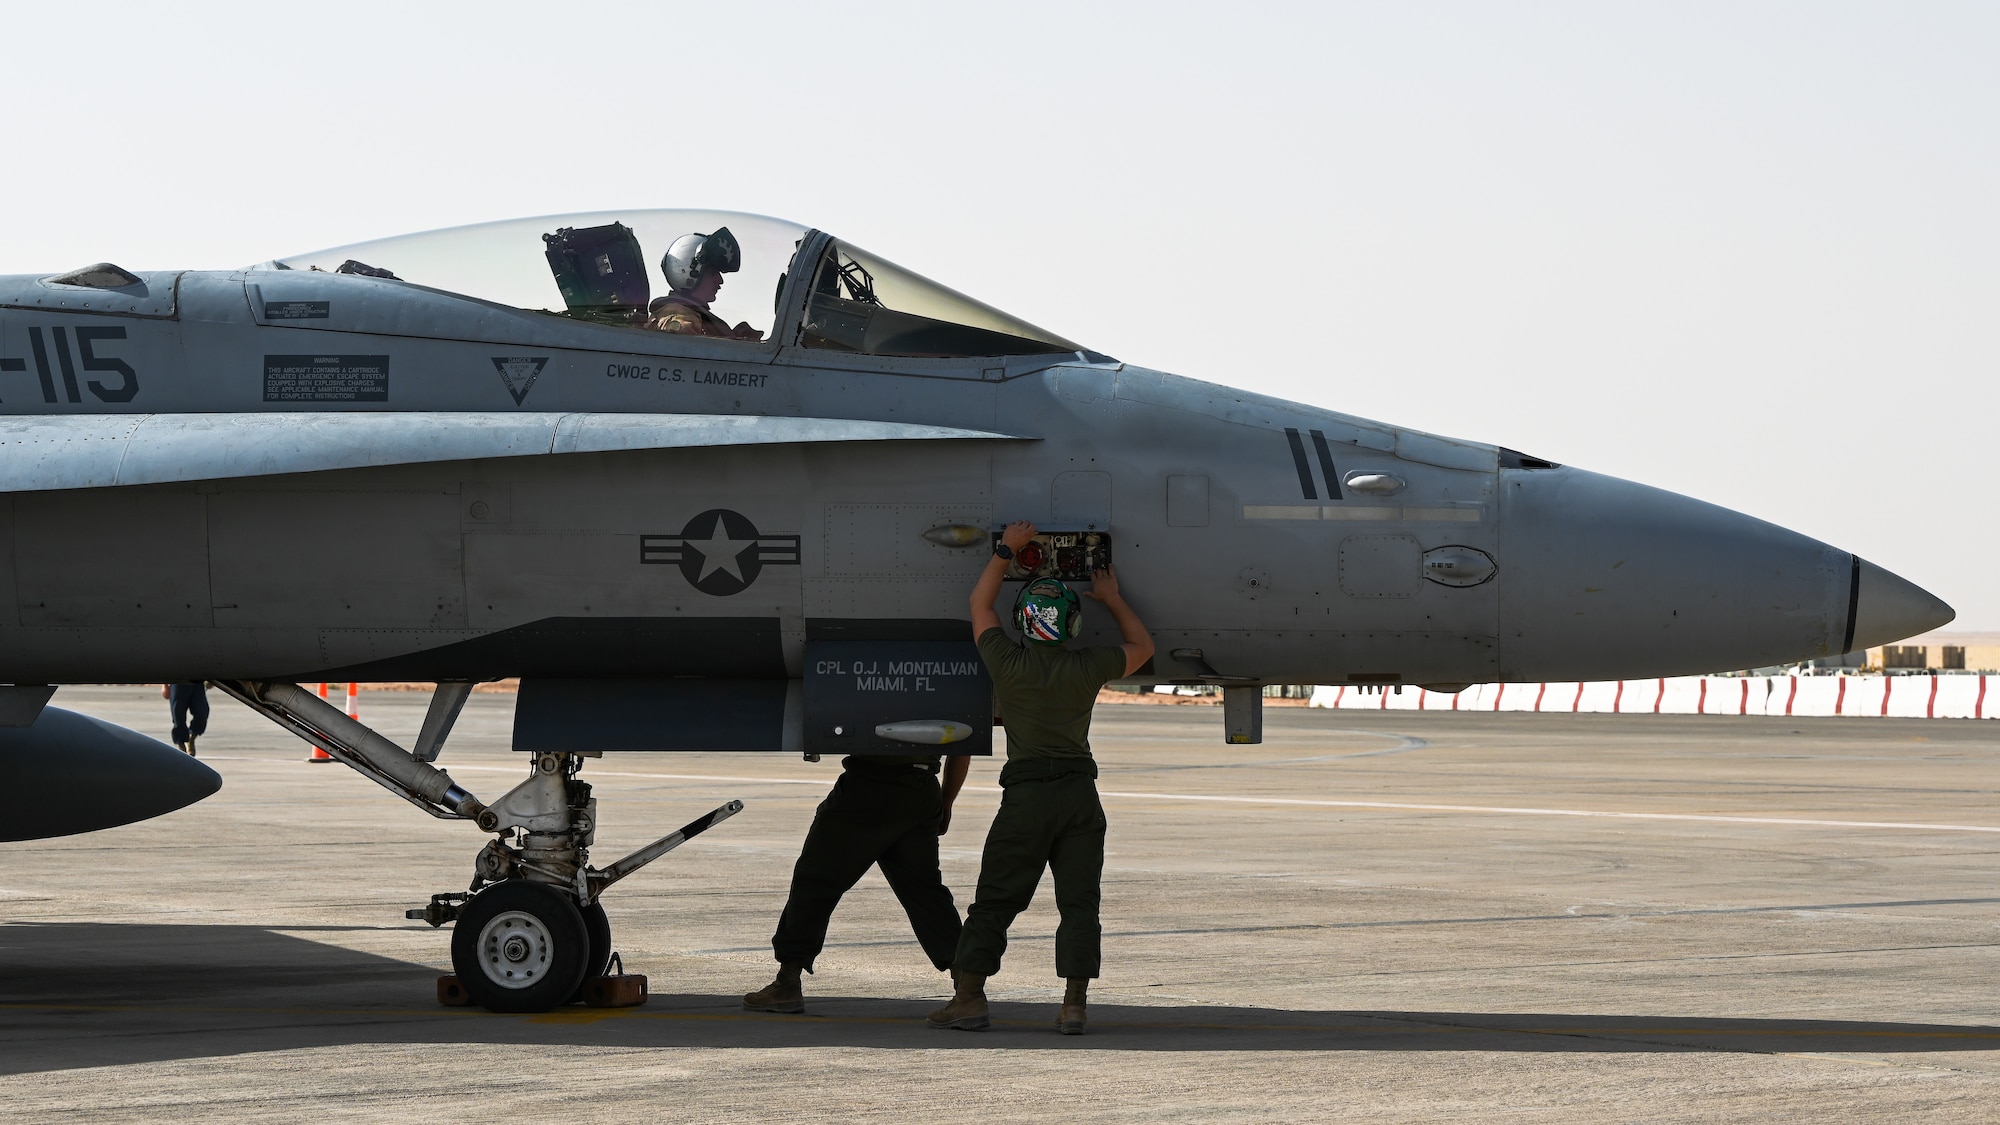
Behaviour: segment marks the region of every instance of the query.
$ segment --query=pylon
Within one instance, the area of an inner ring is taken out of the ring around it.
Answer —
[[[346,686],[347,714],[349,718],[358,722],[359,718],[358,711],[358,684],[350,681]]]
[[[337,760],[315,743],[312,748],[312,754],[306,761],[310,763],[317,763],[332,762]],[[317,694],[322,701],[328,698],[327,684],[323,682],[317,685]]]

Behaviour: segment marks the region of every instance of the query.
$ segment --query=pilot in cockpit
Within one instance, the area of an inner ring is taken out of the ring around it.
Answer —
[[[669,295],[651,302],[649,327],[662,331],[750,341],[762,340],[763,333],[743,321],[733,327],[708,309],[724,283],[723,274],[740,270],[741,250],[732,233],[724,226],[711,234],[689,233],[675,240],[660,263],[670,289]]]

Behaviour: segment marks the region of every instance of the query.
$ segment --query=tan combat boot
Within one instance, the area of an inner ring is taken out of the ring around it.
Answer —
[[[1079,1035],[1085,1032],[1088,978],[1069,978],[1063,1002],[1058,1013],[1056,1029],[1063,1035]]]
[[[952,974],[955,985],[955,995],[951,1002],[927,1016],[927,1024],[935,1029],[986,1030],[990,1024],[988,1004],[984,991],[985,975],[965,973],[953,969]]]
[[[743,1003],[745,1010],[789,1014],[803,1013],[805,1009],[803,1001],[801,979],[801,965],[782,964],[773,982],[760,991],[745,995]]]

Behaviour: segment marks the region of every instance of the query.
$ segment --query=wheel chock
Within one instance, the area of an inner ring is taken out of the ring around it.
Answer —
[[[585,981],[582,987],[582,1004],[595,1008],[618,1008],[638,1006],[645,1003],[648,996],[647,977],[639,974],[618,974],[598,977]]]
[[[445,1006],[472,1006],[474,1002],[456,975],[446,974],[438,977],[436,984],[438,1004]]]

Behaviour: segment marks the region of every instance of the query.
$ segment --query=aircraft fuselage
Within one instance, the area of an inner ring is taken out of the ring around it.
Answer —
[[[1160,642],[1149,680],[1199,679],[1204,671],[1266,682],[1455,683],[1670,675],[1835,654],[1909,623],[1872,624],[1864,592],[1909,602],[1908,586],[1836,549],[1709,504],[1529,458],[1079,354],[990,358],[883,358],[583,324],[376,278],[283,272],[153,274],[125,293],[54,292],[31,276],[0,279],[0,398],[9,414],[0,555],[0,678],[21,681],[336,678],[440,680],[554,674],[798,677],[807,640],[847,636],[964,638],[966,596],[986,545],[941,546],[925,530],[1031,518],[1045,528],[1108,532],[1125,586]],[[811,420],[817,438],[558,452],[480,446],[509,415],[554,419]],[[850,424],[866,421],[978,435],[881,440]],[[369,462],[338,453],[386,434],[402,446]],[[366,426],[360,437],[317,434],[315,419]],[[1112,638],[1103,615],[1087,615],[1086,641]]]

